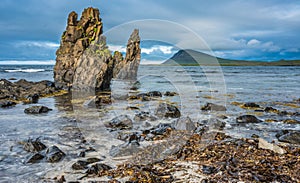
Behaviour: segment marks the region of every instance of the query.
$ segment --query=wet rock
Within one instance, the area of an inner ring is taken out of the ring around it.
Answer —
[[[298,121],[294,119],[287,119],[283,121],[283,123],[292,124],[300,124],[300,121]]]
[[[86,162],[89,164],[91,164],[96,162],[103,161],[101,159],[97,158],[89,158],[85,160],[87,161]]]
[[[37,94],[32,94],[34,95],[29,95],[27,98],[26,103],[28,104],[29,103],[33,103],[34,104],[38,103],[39,97],[39,95]]]
[[[279,141],[284,142],[290,143],[293,144],[300,144],[300,131],[290,131],[284,130],[275,135],[277,136],[275,137],[277,137]]]
[[[241,123],[258,123],[263,122],[256,117],[252,115],[243,115],[241,116],[240,116],[236,118],[236,122]]]
[[[252,134],[251,137],[254,138],[259,138],[259,135],[255,134]]]
[[[226,107],[224,106],[211,103],[207,103],[206,105],[201,108],[201,110],[206,111],[226,111]]]
[[[151,91],[147,93],[147,96],[152,97],[162,97],[162,93],[158,91]]]
[[[174,96],[178,95],[178,93],[174,92],[166,91],[164,94],[164,96]]]
[[[110,151],[109,152],[110,156],[115,157],[127,156],[132,155],[141,151],[143,149],[141,148],[140,147],[138,143],[126,143],[124,144],[123,144],[116,146],[113,145]]]
[[[260,108],[260,106],[258,104],[251,102],[247,103],[246,103],[242,106],[245,108]]]
[[[111,167],[105,164],[101,163],[97,163],[97,164],[91,166],[86,172],[88,174],[98,174],[100,172],[109,170],[113,169]]]
[[[116,129],[131,129],[133,127],[133,123],[131,119],[130,120],[129,116],[125,115],[121,115],[119,116],[114,118],[109,122],[105,124],[106,127]]]
[[[164,124],[159,124],[159,125],[155,127],[150,130],[150,133],[156,135],[163,135],[169,131],[173,129],[174,129],[172,125],[167,123],[162,123]]]
[[[176,106],[170,104],[164,103],[160,103],[157,109],[156,110],[155,115],[161,118],[163,117],[170,118],[168,117],[173,118],[178,118],[182,115],[181,114],[179,110]]]
[[[39,153],[35,153],[35,154],[29,156],[29,157],[26,161],[26,163],[36,163],[43,159],[45,157],[43,155]]]
[[[180,130],[193,131],[197,128],[196,127],[194,123],[190,118],[191,117],[181,117],[175,122],[174,127],[176,130]]]
[[[53,110],[45,106],[33,106],[31,107],[27,108],[23,111],[27,114],[33,114],[48,113],[46,112]]]
[[[43,150],[47,148],[46,145],[45,145],[38,139],[34,140],[30,139],[26,142],[24,142],[23,147],[23,149],[29,152],[38,152]]]
[[[157,118],[149,113],[150,112],[146,112],[142,111],[135,115],[134,120],[135,121],[139,122],[142,121],[147,121],[145,120],[150,121],[155,121]]]
[[[270,113],[277,113],[277,115],[280,111],[279,110],[272,107],[266,107],[264,110],[265,112]]]
[[[85,161],[79,160],[73,164],[72,165],[72,169],[77,170],[83,170],[88,168],[88,166],[87,166],[89,163]]]
[[[287,111],[279,111],[278,115],[279,114],[281,116],[285,116],[289,114]]]
[[[0,107],[3,108],[11,107],[16,105],[16,103],[8,100],[1,100],[0,103]]]
[[[278,146],[274,144],[272,144],[261,138],[259,138],[258,148],[271,150],[272,151],[279,154],[285,154],[286,152],[285,150]]]
[[[62,151],[56,146],[53,146],[49,147],[46,151],[46,160],[51,163],[57,162],[61,160],[64,156],[65,158],[65,153]]]

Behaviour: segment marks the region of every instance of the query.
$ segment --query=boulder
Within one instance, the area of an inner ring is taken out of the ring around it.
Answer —
[[[197,128],[196,127],[193,121],[188,117],[181,117],[175,122],[174,127],[176,130],[180,130],[193,131]]]
[[[284,130],[276,134],[276,138],[277,137],[279,141],[293,144],[300,144],[300,131],[290,131]]]
[[[30,107],[25,109],[24,112],[27,114],[33,114],[48,113],[46,112],[53,110],[45,106],[32,106]]]
[[[22,143],[23,145],[23,149],[29,152],[38,152],[43,150],[47,148],[46,145],[45,145],[38,139],[34,140],[30,139],[27,141]]]
[[[152,97],[162,97],[162,93],[158,91],[151,91],[147,93],[147,96]]]
[[[256,117],[252,115],[243,115],[236,118],[236,120],[237,123],[258,123],[263,122]]]
[[[242,106],[245,108],[259,108],[261,107],[257,104],[252,102],[247,102],[249,103],[246,103]]]
[[[126,129],[131,129],[133,127],[133,123],[131,119],[130,120],[129,116],[125,115],[121,115],[119,116],[114,118],[109,122],[105,124],[106,127],[116,129],[121,129],[119,130]]]
[[[201,108],[201,110],[206,111],[226,111],[226,107],[224,106],[211,103],[207,103],[206,105]]]
[[[49,147],[46,151],[46,160],[51,163],[57,162],[61,160],[65,155],[66,154],[62,151],[56,146],[53,146]]]
[[[96,174],[96,176],[99,172],[106,171],[112,169],[111,167],[105,164],[101,163],[98,163],[93,165],[85,172],[88,174]]]
[[[166,91],[164,94],[164,96],[174,96],[179,94],[175,92],[174,92]]]
[[[271,150],[272,151],[279,154],[285,154],[286,152],[287,151],[278,146],[274,144],[272,144],[261,138],[259,138],[258,148]]]
[[[45,157],[43,155],[39,153],[34,153],[36,154],[31,155],[27,158],[26,163],[36,163],[43,159]]]
[[[155,115],[161,118],[163,117],[170,118],[168,117],[173,118],[178,118],[182,115],[181,114],[179,110],[176,106],[170,104],[164,103],[160,103],[158,107],[155,112]]]
[[[266,107],[264,110],[265,112],[270,113],[279,113],[280,111],[279,110],[272,107]]]
[[[79,160],[73,164],[72,163],[72,167],[71,165],[72,169],[77,170],[83,170],[88,168],[88,166],[87,166],[89,163],[85,161]]]

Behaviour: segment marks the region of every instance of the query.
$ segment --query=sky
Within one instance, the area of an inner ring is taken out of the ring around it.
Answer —
[[[125,51],[126,43],[132,30],[137,27],[140,31],[142,52],[142,63],[156,63],[168,59],[180,49],[193,49],[214,55],[214,56],[231,59],[256,60],[266,61],[300,59],[300,2],[296,0],[285,1],[281,0],[253,0],[249,1],[239,0],[230,0],[226,1],[218,0],[163,0],[149,0],[145,1],[137,0],[71,0],[1,0],[0,9],[0,61],[4,63],[20,61],[41,61],[54,63],[55,53],[59,46],[61,36],[66,26],[67,16],[71,11],[75,11],[80,15],[84,8],[92,6],[98,8],[104,25],[104,33],[107,38],[107,42],[111,50]]]

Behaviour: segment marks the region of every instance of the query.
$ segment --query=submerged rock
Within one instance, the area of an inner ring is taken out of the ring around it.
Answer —
[[[57,162],[61,160],[65,155],[66,154],[62,151],[56,146],[53,146],[49,147],[46,151],[46,160],[51,163]]]
[[[164,103],[160,103],[157,109],[156,110],[155,115],[161,118],[163,117],[170,118],[168,117],[173,118],[178,118],[182,115],[181,114],[179,110],[176,106],[170,104]]]
[[[180,118],[175,122],[174,127],[176,130],[180,130],[193,131],[197,128],[196,127],[194,123],[190,118],[191,117],[182,117]]]
[[[226,111],[226,107],[224,106],[211,103],[207,103],[206,105],[201,108],[201,110],[206,111]]]
[[[127,156],[132,155],[141,151],[143,149],[141,148],[140,147],[138,143],[124,143],[126,144],[122,144],[118,146],[114,146],[114,144],[109,152],[110,156],[115,157]]]
[[[31,107],[27,108],[23,111],[27,114],[33,114],[48,113],[46,112],[53,110],[45,106],[33,106]]]
[[[241,123],[258,123],[263,122],[256,117],[252,115],[243,115],[241,116],[240,116],[236,118],[236,122]]]
[[[121,115],[119,116],[114,118],[109,122],[105,124],[106,127],[116,129],[131,129],[133,127],[133,123],[131,119],[130,120],[129,116],[125,115]]]

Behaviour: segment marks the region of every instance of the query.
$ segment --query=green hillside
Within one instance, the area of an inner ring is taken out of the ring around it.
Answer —
[[[300,60],[285,60],[269,62],[261,61],[254,61],[234,60],[226,59],[215,57],[212,56],[204,53],[193,50],[180,50],[169,59],[162,64],[165,65],[180,65],[191,66],[204,65],[211,66],[215,65],[228,66],[296,66],[296,65],[300,66]]]

